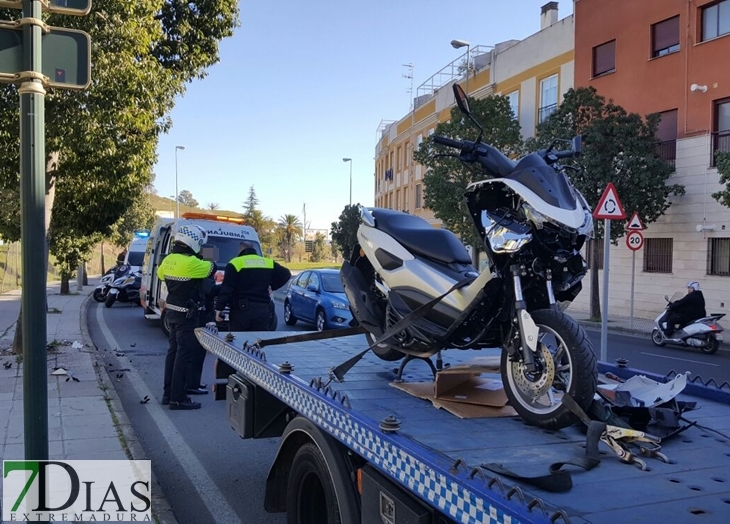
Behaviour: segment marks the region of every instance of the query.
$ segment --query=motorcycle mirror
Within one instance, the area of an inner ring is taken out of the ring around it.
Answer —
[[[467,99],[466,94],[458,83],[453,84],[453,89],[457,105],[463,114],[470,115],[470,110]]]
[[[582,135],[576,135],[572,140],[572,148],[575,153],[575,156],[579,156],[582,152]]]
[[[453,83],[453,89],[457,105],[462,113],[468,116],[469,118],[479,130],[479,134],[476,140],[478,144],[481,140],[483,132],[483,128],[479,123],[472,115],[470,111],[466,94],[458,83]]]
[[[664,297],[667,302],[669,302],[669,297],[670,296],[666,295]]]

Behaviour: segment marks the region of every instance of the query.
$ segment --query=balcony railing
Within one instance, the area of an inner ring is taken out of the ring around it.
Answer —
[[[716,166],[716,154],[721,152],[725,153],[730,152],[730,129],[725,131],[717,132],[712,134],[713,147],[712,162],[712,167]]]
[[[550,115],[556,111],[558,106],[557,104],[553,104],[539,108],[538,113],[538,123],[542,123],[548,119]]]
[[[676,152],[676,139],[660,142],[658,149],[658,153],[659,157],[666,161],[670,165],[675,168]]]

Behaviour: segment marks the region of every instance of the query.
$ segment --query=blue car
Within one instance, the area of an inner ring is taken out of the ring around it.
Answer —
[[[286,324],[293,325],[298,321],[314,324],[318,331],[348,327],[352,317],[349,307],[349,303],[344,291],[338,270],[333,269],[306,270],[293,278],[288,288],[284,303],[284,315]]]

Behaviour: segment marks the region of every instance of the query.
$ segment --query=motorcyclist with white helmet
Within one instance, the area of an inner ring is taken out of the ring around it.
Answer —
[[[682,298],[674,302],[670,303],[663,327],[665,336],[670,337],[673,332],[676,324],[683,326],[693,321],[706,316],[705,303],[704,297],[700,289],[700,284],[696,281],[691,281],[687,283],[687,294]]]
[[[187,410],[200,408],[201,404],[188,398],[189,388],[199,388],[198,384],[186,384],[191,380],[194,356],[196,352],[202,349],[194,333],[195,328],[200,327],[206,300],[204,286],[205,280],[212,277],[216,268],[213,262],[202,260],[201,249],[206,242],[207,232],[199,226],[190,224],[181,224],[174,235],[172,252],[164,258],[158,269],[158,277],[166,283],[168,291],[165,308],[170,327],[169,347],[165,363],[164,388],[162,404],[167,405],[173,410]]]

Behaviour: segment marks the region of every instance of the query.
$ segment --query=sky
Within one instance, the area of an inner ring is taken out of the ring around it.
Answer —
[[[241,212],[250,187],[254,186],[262,213],[276,220],[284,214],[295,214],[302,220],[305,203],[307,227],[327,230],[350,201],[350,165],[341,159],[352,158],[352,202],[373,206],[376,132],[382,120],[399,120],[410,111],[409,81],[404,64],[413,64],[413,92],[432,75],[465,52],[450,45],[452,39],[462,39],[476,45],[491,45],[511,39],[523,39],[540,30],[540,9],[548,0],[349,0],[262,0],[239,2],[241,23],[233,36],[220,42],[220,62],[209,69],[207,78],[190,83],[184,96],[179,98],[172,113],[173,128],[159,140],[155,185],[160,196],[171,197],[175,194],[176,146],[186,147],[177,152],[178,190],[189,190],[202,207],[217,202],[222,209]],[[572,0],[559,2],[559,19],[572,14]]]

